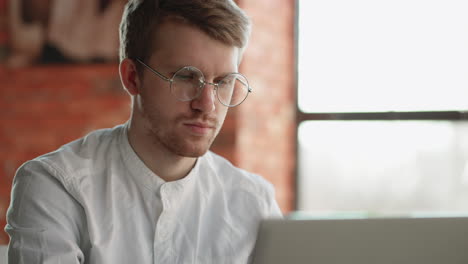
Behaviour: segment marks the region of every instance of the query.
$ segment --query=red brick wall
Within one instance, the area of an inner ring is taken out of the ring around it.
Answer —
[[[238,141],[236,155],[240,166],[248,170],[261,174],[275,185],[277,194],[277,200],[284,213],[294,210],[295,198],[295,136],[295,115],[296,111],[295,98],[295,47],[294,36],[295,0],[240,0],[240,5],[249,15],[253,22],[252,36],[240,70],[247,75],[254,91],[244,104],[239,109],[237,132]]]

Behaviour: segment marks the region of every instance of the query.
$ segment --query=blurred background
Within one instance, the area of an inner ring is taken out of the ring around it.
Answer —
[[[460,0],[399,0],[393,1],[347,0],[237,0],[253,21],[253,32],[240,71],[248,77],[254,91],[241,106],[230,111],[222,131],[211,150],[226,157],[236,165],[262,175],[276,186],[276,198],[285,214],[295,211],[311,214],[362,213],[367,215],[429,213],[463,214],[468,212],[468,37],[467,2]],[[4,216],[9,203],[11,184],[16,170],[23,162],[55,149],[96,129],[110,127],[123,123],[129,118],[130,99],[121,86],[118,74],[118,25],[125,0],[0,0],[0,228],[5,225]],[[8,243],[8,236],[0,231],[0,244]]]

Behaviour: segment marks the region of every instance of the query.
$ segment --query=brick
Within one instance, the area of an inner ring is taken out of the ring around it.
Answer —
[[[254,24],[250,43],[241,66],[241,72],[246,74],[254,87],[254,92],[246,104],[241,107],[238,116],[236,156],[240,166],[263,176],[274,184],[276,188],[276,196],[282,210],[286,213],[294,209],[295,191],[294,181],[295,177],[295,103],[294,42],[294,23],[295,1],[266,0],[254,1],[239,1],[240,6],[250,15]]]

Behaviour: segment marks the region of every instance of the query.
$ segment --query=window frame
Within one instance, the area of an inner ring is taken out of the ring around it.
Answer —
[[[298,192],[301,182],[299,172],[299,139],[298,137],[299,127],[303,122],[314,121],[397,121],[401,120],[424,121],[441,121],[464,122],[468,121],[468,109],[464,110],[440,111],[393,111],[359,112],[305,112],[300,109],[298,97],[299,91],[299,78],[300,78],[298,69],[299,49],[299,43],[298,39],[299,33],[299,0],[294,0],[296,14],[295,19],[294,37],[295,47],[294,55],[295,59],[294,69],[295,71],[296,87],[295,91],[296,123],[294,137],[295,135],[295,151],[296,155],[295,164],[294,191],[295,195],[294,200],[294,209],[298,210],[299,193]]]

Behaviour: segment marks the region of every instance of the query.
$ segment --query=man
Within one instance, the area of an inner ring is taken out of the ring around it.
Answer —
[[[271,185],[260,177],[234,167],[227,161],[208,150],[221,127],[229,107],[237,106],[245,100],[250,90],[247,79],[237,71],[248,38],[249,22],[244,13],[230,0],[146,0],[129,2],[125,9],[121,25],[121,53],[120,74],[123,85],[132,98],[132,112],[130,120],[126,124],[110,129],[96,131],[55,151],[28,162],[19,169],[15,177],[6,230],[10,234],[9,257],[10,263],[220,263],[249,263],[255,242],[259,221],[264,218],[281,216]]]

